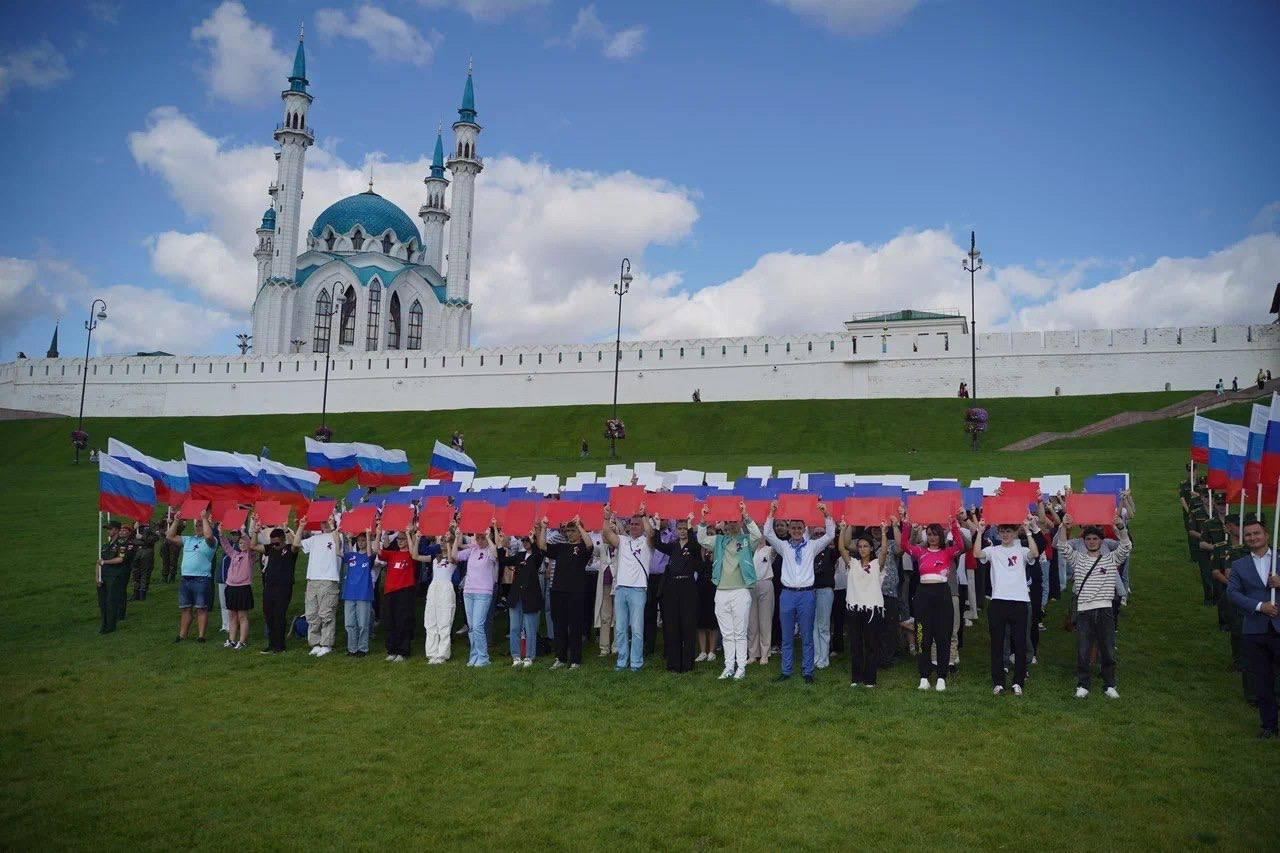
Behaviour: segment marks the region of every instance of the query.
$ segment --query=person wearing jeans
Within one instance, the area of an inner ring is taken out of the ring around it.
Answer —
[[[521,543],[523,550],[514,553],[505,548],[498,548],[498,561],[500,566],[515,568],[507,598],[509,625],[509,649],[513,666],[531,667],[537,656],[537,631],[542,611],[542,594],[539,582],[539,572],[543,559],[543,553],[534,543],[534,536],[521,531]],[[521,649],[520,638],[522,630],[525,638],[525,649]],[[497,541],[504,541],[498,530]]]
[[[652,560],[655,531],[641,503],[638,513],[627,521],[625,531],[620,530],[620,522],[606,505],[606,519],[602,532],[603,542],[615,549],[613,558],[614,606],[616,629],[617,660],[615,669],[620,671],[626,668],[637,671],[643,666],[645,647],[644,637],[646,600],[648,595],[650,565]]]
[[[341,596],[344,603],[344,620],[347,637],[347,655],[364,657],[368,653],[375,583],[371,539],[371,531],[365,531],[348,542],[348,547],[343,554],[343,578]]]
[[[1068,539],[1068,531],[1072,524],[1071,516],[1065,514],[1056,535],[1055,546],[1065,557],[1075,595],[1077,646],[1077,698],[1087,698],[1091,684],[1090,652],[1097,647],[1106,696],[1113,699],[1120,698],[1116,689],[1114,616],[1111,608],[1117,585],[1120,565],[1130,556],[1131,544],[1126,527],[1118,514],[1113,523],[1120,545],[1108,553],[1103,547],[1103,530],[1095,526],[1086,527],[1082,534],[1083,550],[1076,548]]]
[[[492,527],[487,531],[479,533],[473,543],[459,550],[456,555],[457,562],[465,563],[465,574],[463,588],[463,599],[467,622],[470,647],[468,666],[488,666],[490,662],[488,647],[488,620],[497,579],[498,553],[492,542],[496,541],[496,532]]]
[[[784,541],[774,532],[774,516],[778,502],[773,501],[763,529],[764,537],[782,559],[780,573],[782,588],[779,610],[780,614],[781,672],[777,680],[784,681],[791,677],[794,660],[794,632],[798,620],[802,644],[802,673],[806,683],[813,683],[814,655],[813,630],[816,605],[814,591],[814,557],[831,543],[835,535],[835,526],[823,502],[817,505],[825,519],[824,534],[816,539],[808,538],[804,519],[788,519],[788,538]]]

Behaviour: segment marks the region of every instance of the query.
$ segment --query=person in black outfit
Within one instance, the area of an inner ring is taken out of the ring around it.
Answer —
[[[301,538],[302,522],[300,518],[297,528],[287,542],[285,528],[276,528],[271,531],[268,544],[264,546],[254,542],[251,547],[257,552],[265,554],[266,565],[263,571],[263,613],[268,635],[268,643],[261,653],[272,654],[284,652],[287,629],[287,611],[292,599],[295,569],[299,552],[298,544]]]
[[[682,519],[676,523],[676,539],[670,542],[656,541],[654,547],[668,556],[669,561],[662,577],[663,595],[664,643],[667,669],[672,672],[692,672],[696,651],[699,594],[697,584],[698,573],[706,571],[702,548],[694,538],[689,535],[693,519],[692,513],[687,520]]]
[[[772,581],[774,588],[774,597],[775,605],[772,620],[772,647],[768,652],[775,655],[779,646],[781,634],[780,619],[780,607],[775,604],[781,600],[782,583],[781,576],[782,556],[775,552],[772,563]],[[787,522],[781,519],[775,519],[774,526],[774,534],[784,541],[789,538],[790,534]]]
[[[514,567],[512,581],[506,594],[509,622],[509,643],[513,666],[520,665],[526,668],[532,666],[537,656],[537,630],[543,605],[543,598],[540,585],[539,572],[544,559],[543,552],[526,532],[521,539],[524,550],[510,552],[504,547],[498,547],[498,562],[501,567]],[[520,634],[523,628],[525,639],[525,650],[521,655]],[[496,541],[505,541],[499,529]]]
[[[586,567],[593,558],[594,542],[577,517],[563,528],[564,541],[547,544],[546,539],[546,517],[538,529],[537,546],[548,558],[556,562],[551,590],[552,617],[555,626],[556,660],[552,668],[569,667],[574,670],[581,666],[583,639],[582,624],[585,612],[585,597]]]

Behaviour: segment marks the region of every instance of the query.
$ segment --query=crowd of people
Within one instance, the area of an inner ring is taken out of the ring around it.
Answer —
[[[1179,498],[1183,514],[1190,560],[1196,567],[1206,608],[1216,608],[1217,628],[1228,635],[1229,667],[1240,674],[1243,700],[1258,708],[1261,726],[1259,736],[1268,739],[1277,737],[1277,679],[1280,675],[1280,613],[1275,600],[1280,586],[1264,520],[1256,515],[1233,514],[1225,501],[1225,494],[1208,489],[1204,478],[1194,478],[1194,467],[1189,467],[1187,478],[1179,484]]]
[[[227,529],[205,514],[188,525],[170,508],[162,537],[150,526],[116,525],[100,555],[98,578],[103,631],[113,630],[124,609],[121,577],[135,577],[135,598],[146,598],[157,542],[162,551],[162,579],[177,582],[180,617],[175,642],[207,641],[209,612],[216,603],[222,613],[223,646],[238,651],[250,643],[255,580],[260,580],[266,654],[284,653],[290,634],[304,639],[314,657],[334,652],[342,622],[347,656],[368,656],[376,627],[381,631],[387,661],[399,663],[420,653],[432,665],[451,660],[456,639],[466,635],[467,666],[489,666],[494,622],[506,611],[507,652],[514,668],[529,668],[545,653],[554,669],[579,669],[588,640],[621,671],[641,669],[661,638],[666,670],[682,674],[707,665],[721,668],[720,679],[739,680],[779,656],[779,682],[797,676],[809,683],[847,649],[850,686],[875,687],[879,670],[914,660],[921,690],[946,691],[976,620],[986,613],[992,693],[1022,695],[1037,657],[1047,602],[1066,596],[1076,634],[1076,697],[1089,696],[1096,666],[1105,696],[1117,699],[1115,625],[1129,593],[1131,544],[1127,526],[1136,509],[1126,490],[1110,526],[1076,529],[1065,511],[1066,493],[1041,498],[1021,524],[986,525],[980,509],[961,509],[948,526],[911,524],[904,505],[879,525],[857,526],[835,521],[820,503],[821,522],[775,517],[776,501],[761,526],[740,506],[740,518],[710,525],[704,515],[662,519],[645,511],[621,518],[606,505],[602,530],[588,530],[579,518],[556,528],[540,518],[527,530],[490,529],[466,536],[453,525],[444,536],[423,535],[412,523],[405,529],[340,533],[332,517],[317,530],[260,527],[251,514],[241,529]],[[292,620],[298,560],[306,555],[301,616]]]

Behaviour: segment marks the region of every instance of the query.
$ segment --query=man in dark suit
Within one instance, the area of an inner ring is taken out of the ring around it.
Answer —
[[[1280,575],[1276,574],[1275,554],[1268,546],[1266,529],[1258,520],[1251,520],[1244,527],[1244,539],[1250,553],[1232,564],[1227,591],[1231,601],[1244,615],[1242,633],[1250,666],[1255,678],[1261,724],[1260,739],[1277,737],[1277,701],[1275,693],[1276,668],[1280,665],[1280,609],[1274,601],[1280,586]]]

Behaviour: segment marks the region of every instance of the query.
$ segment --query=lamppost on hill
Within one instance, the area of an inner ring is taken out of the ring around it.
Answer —
[[[82,373],[82,388],[79,407],[78,424],[73,443],[75,451],[74,463],[78,464],[82,445],[86,443],[83,428],[84,406],[87,383],[88,367],[92,334],[100,321],[104,321],[107,317],[107,305],[104,299],[96,298],[91,302],[89,317],[85,322],[86,336],[86,346],[84,362]]]
[[[967,256],[962,262],[962,268],[970,273],[971,283],[971,312],[970,317],[971,357],[971,376],[970,397],[976,400],[976,315],[975,276],[977,271],[983,268],[983,263],[980,251],[976,249],[976,237],[975,232],[971,230],[971,247]]]
[[[618,416],[617,408],[618,400],[618,387],[620,360],[620,333],[623,296],[628,292],[633,279],[629,258],[623,258],[621,264],[619,281],[614,285],[614,291],[618,298],[617,330],[615,346],[615,357],[612,410],[612,420],[616,423]],[[610,458],[616,457],[616,437],[615,430],[611,424],[610,435]]]
[[[324,343],[324,354],[326,358],[322,399],[322,415],[321,428],[326,427],[327,405],[327,388],[332,357],[331,347],[332,337],[332,318],[341,314],[345,301],[345,297],[338,297],[327,310],[328,318]]]
[[[253,336],[247,333],[239,333],[236,336],[238,346],[242,355],[246,355],[249,348],[250,348]]]

